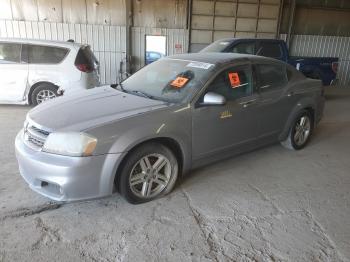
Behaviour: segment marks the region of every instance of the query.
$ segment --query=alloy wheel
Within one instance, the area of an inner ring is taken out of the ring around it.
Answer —
[[[311,125],[310,118],[306,115],[304,115],[298,120],[295,127],[294,140],[295,144],[299,146],[302,146],[307,140],[310,134],[311,130]]]
[[[167,186],[171,180],[172,172],[172,167],[170,162],[168,158],[163,155],[159,154],[150,154],[141,158],[133,167],[129,177],[129,183],[131,191],[137,196],[141,198],[151,198],[156,196],[160,194]]]
[[[39,104],[45,101],[52,99],[56,97],[56,95],[53,91],[49,90],[41,90],[37,95],[36,99],[38,104]]]

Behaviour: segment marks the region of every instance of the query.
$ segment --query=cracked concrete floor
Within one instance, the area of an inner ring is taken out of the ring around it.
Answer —
[[[31,191],[19,175],[15,158],[13,145],[16,132],[21,128],[28,107],[0,105],[0,261],[228,261],[349,261],[350,251],[350,90],[332,89],[329,93],[325,115],[308,147],[298,152],[288,151],[279,145],[275,145],[194,171],[168,196],[153,202],[136,206],[128,204],[118,195],[103,199],[59,205]]]

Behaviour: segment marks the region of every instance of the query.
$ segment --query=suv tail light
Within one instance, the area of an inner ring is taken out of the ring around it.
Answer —
[[[76,68],[80,71],[86,73],[90,73],[94,70],[93,69],[89,64],[76,64]]]
[[[332,69],[334,73],[337,73],[338,69],[338,62],[332,62]]]
[[[94,55],[90,48],[90,46],[82,46],[79,50],[77,54],[77,56],[75,60],[75,65],[78,70],[85,73],[90,73],[95,71],[96,69],[97,71],[98,63],[99,65],[98,61]]]

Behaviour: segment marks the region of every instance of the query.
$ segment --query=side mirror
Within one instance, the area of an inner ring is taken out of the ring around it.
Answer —
[[[213,92],[209,92],[205,94],[203,101],[201,104],[202,105],[223,105],[227,102],[226,101],[225,97],[219,94]]]

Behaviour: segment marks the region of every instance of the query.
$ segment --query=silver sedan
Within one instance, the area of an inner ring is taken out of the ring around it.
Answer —
[[[22,130],[18,133],[15,144],[20,173],[32,189],[52,199],[59,201],[68,201],[103,197],[111,194],[117,190],[131,203],[140,203],[152,200],[170,192],[179,176],[184,175],[191,169],[279,141],[288,148],[298,150],[304,147],[310,139],[313,129],[322,117],[324,105],[323,87],[320,81],[307,79],[291,66],[273,59],[247,55],[213,53],[178,55],[162,59],[143,68],[114,89],[110,87],[102,87],[62,97],[46,102],[31,110],[28,114]]]

